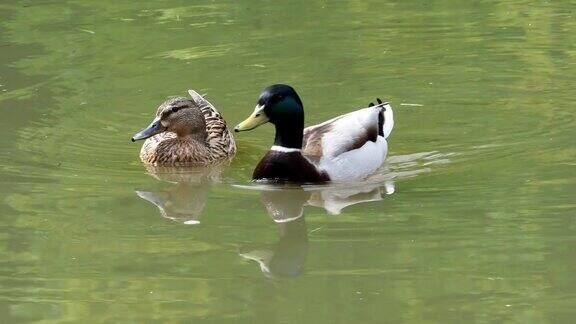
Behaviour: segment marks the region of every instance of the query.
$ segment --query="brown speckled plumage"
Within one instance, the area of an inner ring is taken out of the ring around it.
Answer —
[[[212,104],[194,91],[188,90],[193,99],[185,98],[171,98],[159,106],[156,117],[160,119],[166,130],[147,139],[141,148],[140,155],[141,161],[147,164],[166,166],[187,166],[216,164],[228,161],[236,154],[236,147],[233,136],[228,129],[225,121]]]

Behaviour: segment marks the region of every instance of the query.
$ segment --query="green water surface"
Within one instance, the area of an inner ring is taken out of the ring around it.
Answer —
[[[203,322],[208,323],[574,323],[576,319],[576,6],[573,1],[275,1],[16,1],[2,0],[0,12],[0,322],[87,323]],[[190,88],[206,94],[232,126],[251,113],[261,89],[276,82],[294,85],[304,101],[308,125],[365,106],[379,96],[392,102],[396,125],[389,142],[389,162],[373,181],[320,188],[268,190],[249,183],[252,169],[271,144],[274,130],[269,125],[236,136],[239,152],[231,165],[221,170],[150,174],[138,160],[139,143],[131,143],[129,138],[151,120],[156,106],[170,95],[185,95]]]

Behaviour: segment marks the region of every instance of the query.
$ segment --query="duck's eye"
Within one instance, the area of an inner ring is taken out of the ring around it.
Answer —
[[[172,107],[171,111],[174,112],[176,112],[180,110],[182,108],[178,107]]]

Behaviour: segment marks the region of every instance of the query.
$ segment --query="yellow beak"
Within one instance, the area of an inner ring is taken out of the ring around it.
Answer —
[[[253,113],[246,119],[235,127],[234,130],[236,132],[244,131],[248,131],[253,129],[269,121],[269,119],[264,112],[264,106],[257,105]]]

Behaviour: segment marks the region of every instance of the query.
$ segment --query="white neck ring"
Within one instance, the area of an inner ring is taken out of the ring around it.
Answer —
[[[287,153],[296,152],[301,152],[301,149],[293,148],[289,148],[281,146],[275,145],[273,146],[272,146],[270,150],[274,151]]]

